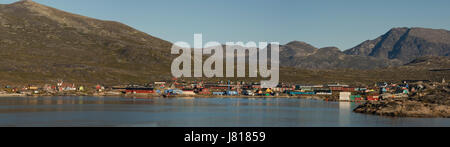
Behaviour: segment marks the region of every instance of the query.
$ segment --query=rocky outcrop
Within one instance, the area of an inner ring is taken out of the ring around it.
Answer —
[[[450,105],[445,105],[429,103],[425,103],[420,101],[416,101],[412,100],[403,99],[401,100],[382,101],[378,102],[369,102],[359,106],[354,111],[356,112],[373,114],[385,116],[413,117],[441,117],[450,118]]]
[[[396,99],[386,99],[381,101],[375,102],[368,102],[364,104],[357,107],[354,111],[360,113],[364,113],[380,115],[385,116],[408,117],[437,117],[450,118],[450,93],[448,85],[446,86],[439,86],[422,93],[417,93],[408,98]]]

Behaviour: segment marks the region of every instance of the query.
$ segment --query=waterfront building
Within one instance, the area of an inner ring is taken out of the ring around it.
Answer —
[[[339,96],[339,100],[342,101],[350,101],[351,99],[350,100],[351,92],[340,92]]]

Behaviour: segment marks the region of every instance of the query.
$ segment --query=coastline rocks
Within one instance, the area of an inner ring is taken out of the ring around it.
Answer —
[[[355,112],[373,114],[385,116],[411,117],[439,117],[450,118],[450,107],[447,105],[436,104],[428,103],[424,103],[419,101],[409,100],[402,100],[388,101],[372,102],[368,102],[364,104],[359,106],[354,110]]]
[[[408,117],[437,117],[450,118],[450,94],[441,87],[430,91],[424,92],[427,94],[415,94],[408,98],[392,99],[386,99],[381,101],[375,102],[371,101],[361,105],[354,109],[354,112],[372,114],[380,115],[385,116]]]

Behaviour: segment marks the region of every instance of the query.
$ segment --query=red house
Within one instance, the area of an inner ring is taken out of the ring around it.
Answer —
[[[126,90],[125,90],[127,94],[149,94],[154,93],[154,88],[126,88]]]

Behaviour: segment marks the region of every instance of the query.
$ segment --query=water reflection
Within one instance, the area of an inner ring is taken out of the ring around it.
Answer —
[[[351,114],[352,113],[351,102],[339,102],[339,120],[340,126],[346,126],[350,125],[348,124],[350,120],[350,117],[349,117]]]
[[[319,126],[450,126],[450,119],[428,119],[406,118],[395,118],[383,117],[353,113],[352,109],[358,105],[354,103],[323,102],[325,101],[301,99],[273,98],[153,98],[93,97],[39,97],[35,98],[0,98],[0,126],[152,126],[169,126],[192,127],[200,126],[211,127],[285,127],[306,126],[310,127]]]

